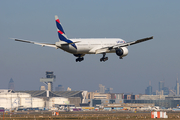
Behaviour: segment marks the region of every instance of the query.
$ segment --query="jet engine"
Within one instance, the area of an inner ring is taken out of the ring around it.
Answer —
[[[116,55],[120,56],[121,58],[127,55],[128,55],[128,49],[125,47],[120,48],[116,49]]]

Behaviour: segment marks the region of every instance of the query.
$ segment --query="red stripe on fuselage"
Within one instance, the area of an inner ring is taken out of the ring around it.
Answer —
[[[59,19],[55,20],[59,23],[60,23],[60,20]]]
[[[59,30],[58,32],[61,34],[63,34],[63,32]]]

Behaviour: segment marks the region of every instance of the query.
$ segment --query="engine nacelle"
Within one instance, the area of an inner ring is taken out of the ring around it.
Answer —
[[[120,48],[116,50],[116,54],[121,57],[123,57],[127,55],[128,55],[128,49],[125,47],[121,47],[123,48]]]

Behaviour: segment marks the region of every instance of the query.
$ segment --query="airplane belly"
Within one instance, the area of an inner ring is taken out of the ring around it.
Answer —
[[[87,47],[77,47],[77,53],[84,53],[88,54],[88,53],[90,49]]]
[[[62,49],[67,52],[74,54],[77,53],[77,49],[70,45],[61,45],[61,49]]]

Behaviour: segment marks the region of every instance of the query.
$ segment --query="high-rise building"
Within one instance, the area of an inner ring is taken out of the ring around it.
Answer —
[[[105,93],[105,86],[104,86],[101,84],[99,84],[99,93]]]
[[[64,86],[60,85],[57,85],[59,86],[55,88],[55,91],[64,91]]]
[[[178,79],[177,77],[176,84],[176,85],[174,89],[175,89],[176,93],[176,95],[179,95],[179,86]]]
[[[152,86],[148,86],[145,90],[145,94],[148,95],[152,95]]]
[[[165,82],[164,84],[164,81],[160,81],[159,84],[159,91],[163,90],[164,86]]]
[[[177,83],[177,87],[176,94],[179,95],[179,83]]]
[[[161,90],[163,90],[163,95],[169,95],[169,88],[167,87],[165,87]]]
[[[145,94],[148,95],[152,95],[153,94],[152,91],[151,81],[149,81],[149,85],[145,90]]]
[[[15,89],[14,86],[14,82],[12,78],[11,78],[8,85],[8,89],[14,90]]]

